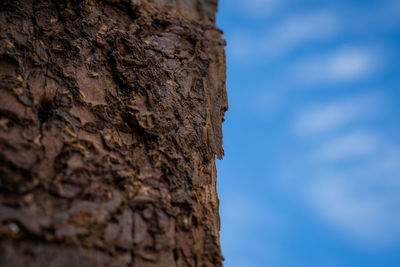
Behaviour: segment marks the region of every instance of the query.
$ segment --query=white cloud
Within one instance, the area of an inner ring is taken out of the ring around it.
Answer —
[[[281,21],[271,30],[250,34],[245,31],[238,31],[229,36],[228,34],[228,52],[230,52],[233,58],[239,61],[251,61],[256,60],[278,58],[300,46],[310,42],[327,39],[335,35],[339,28],[339,20],[331,13],[324,11],[318,11],[310,13],[291,16]]]
[[[239,6],[245,10],[249,15],[255,17],[259,17],[268,15],[273,11],[275,10],[285,2],[285,0],[242,0]]]
[[[291,70],[292,76],[297,82],[314,83],[348,82],[364,78],[368,75],[378,71],[381,66],[383,58],[382,53],[375,49],[357,47],[359,48],[348,48],[342,49],[327,55],[314,56],[296,63]]]
[[[270,57],[278,57],[308,42],[321,40],[329,38],[333,36],[337,33],[339,26],[338,19],[331,13],[324,11],[319,11],[312,13],[292,16],[283,21],[276,27],[257,42],[260,54]]]
[[[370,117],[379,113],[383,102],[383,96],[379,93],[375,92],[371,92],[366,94],[360,95],[330,103],[323,103],[315,104],[302,112],[300,114],[296,120],[294,127],[295,132],[300,135],[312,135],[334,130],[347,125],[357,120]]]
[[[375,59],[373,54],[367,51],[351,50],[347,50],[336,53],[329,61],[330,78],[336,80],[350,80],[361,76],[365,73],[369,72],[373,65],[376,60]]]
[[[352,177],[341,177],[336,175],[336,177],[319,177],[309,188],[306,194],[312,205],[316,210],[319,216],[325,219],[330,223],[336,226],[348,236],[352,241],[364,246],[371,248],[376,248],[385,245],[389,245],[400,240],[400,222],[399,209],[397,203],[399,199],[391,199],[384,195],[380,195],[374,191],[366,193],[362,182],[350,179]]]
[[[360,248],[371,250],[376,250],[392,246],[400,242],[400,208],[398,204],[400,200],[399,190],[400,186],[399,172],[400,160],[400,148],[397,144],[385,139],[368,131],[359,129],[324,141],[315,151],[309,154],[313,164],[307,167],[310,171],[306,176],[310,178],[305,181],[303,189],[304,198],[310,203],[316,215],[323,219],[341,234],[343,238],[356,245]],[[332,165],[332,163],[345,163],[341,165]]]
[[[378,139],[372,134],[368,132],[364,131],[358,131],[356,132],[348,133],[346,134],[327,141],[318,147],[316,151],[313,152],[311,159],[315,162],[324,162],[341,161],[370,155],[375,152],[376,149],[379,144]]]

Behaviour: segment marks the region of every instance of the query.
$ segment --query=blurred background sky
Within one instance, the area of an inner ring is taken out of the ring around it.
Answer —
[[[319,266],[323,267],[338,266],[400,266],[400,10],[400,0],[303,0],[220,0],[216,23],[224,32],[224,37],[227,41],[227,84],[229,107],[223,127],[225,158],[217,162],[221,220],[221,243],[226,267],[283,266]]]

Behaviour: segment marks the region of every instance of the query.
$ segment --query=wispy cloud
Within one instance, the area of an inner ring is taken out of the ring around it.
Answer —
[[[260,17],[268,15],[273,11],[284,4],[285,0],[241,0],[239,5],[237,6],[245,10],[247,14],[253,17]]]
[[[312,83],[321,83],[346,82],[358,80],[366,77],[366,76],[377,72],[382,65],[383,61],[383,53],[377,49],[358,47],[352,48],[344,48],[328,54],[319,55],[304,59],[294,64],[291,70],[293,79],[299,82]]]
[[[399,176],[400,150],[397,144],[384,138],[385,134],[377,129],[373,131],[365,129],[362,123],[371,122],[372,116],[384,116],[382,111],[388,102],[382,92],[374,91],[326,103],[318,103],[312,105],[300,113],[294,124],[294,130],[300,137],[311,137],[315,149],[308,151],[306,157],[309,161],[303,161],[307,171],[303,189],[304,197],[311,206],[316,215],[324,220],[340,233],[344,234],[343,238],[364,248],[374,250],[400,242],[400,209],[397,204],[400,199],[397,192],[400,188]]]
[[[365,247],[376,248],[385,245],[389,245],[400,240],[400,222],[399,209],[396,204],[399,199],[391,199],[384,195],[377,193],[375,189],[371,192],[365,192],[365,186],[350,177],[341,177],[336,174],[334,178],[330,175],[319,177],[311,185],[306,193],[309,200],[320,216],[346,233],[351,240]]]
[[[359,131],[349,133],[326,141],[327,142],[323,143],[312,153],[311,158],[314,162],[331,162],[347,160],[361,157],[370,155],[375,152],[377,147],[379,144],[378,139],[371,133],[367,131]]]
[[[339,21],[332,13],[325,11],[317,11],[309,13],[296,15],[287,17],[278,23],[270,30],[265,31],[250,35],[250,34],[238,31],[229,37],[228,50],[235,60],[246,61],[265,59],[271,59],[278,58],[305,44],[316,41],[319,41],[333,37],[338,32],[339,26]]]
[[[317,41],[329,38],[335,35],[339,28],[339,21],[332,13],[325,11],[318,11],[311,13],[291,16],[284,20],[271,31],[259,40],[258,45],[259,45],[258,50],[264,55],[268,57],[278,57],[306,43]]]
[[[383,95],[377,92],[370,92],[340,100],[334,102],[313,104],[300,113],[294,124],[294,129],[297,134],[304,136],[313,135],[330,131],[334,131],[341,127],[345,126],[351,123],[364,118],[368,118],[379,113],[384,101],[383,100]]]

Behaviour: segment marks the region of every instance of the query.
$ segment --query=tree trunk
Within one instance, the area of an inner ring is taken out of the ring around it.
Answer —
[[[0,229],[0,266],[221,266],[222,259],[219,242],[219,221],[216,182],[215,155],[219,158],[223,156],[221,125],[226,108],[224,42],[215,24],[216,0],[109,0],[63,1],[3,0],[0,4]]]

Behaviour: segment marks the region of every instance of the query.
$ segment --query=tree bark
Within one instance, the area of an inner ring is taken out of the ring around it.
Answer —
[[[222,259],[219,241],[219,220],[216,181],[215,154],[219,159],[223,155],[221,125],[226,108],[224,42],[215,24],[216,0],[108,0],[64,1],[2,0],[0,7],[0,266],[221,266]]]

